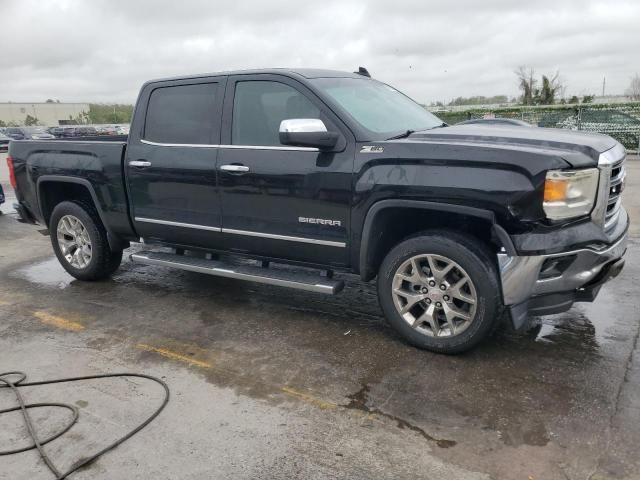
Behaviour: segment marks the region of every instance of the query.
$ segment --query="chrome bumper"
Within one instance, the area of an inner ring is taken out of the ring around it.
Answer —
[[[626,233],[614,244],[600,251],[585,249],[563,252],[549,255],[527,256],[510,256],[504,253],[498,253],[498,260],[501,278],[503,302],[505,306],[519,305],[533,297],[563,292],[575,291],[588,284],[598,275],[605,266],[622,257],[627,248],[628,234]],[[556,276],[541,277],[541,270],[546,261],[550,259],[562,259],[567,258],[568,265]]]

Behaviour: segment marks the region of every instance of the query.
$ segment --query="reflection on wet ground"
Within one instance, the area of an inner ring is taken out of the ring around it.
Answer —
[[[34,284],[40,286],[57,288],[61,289],[65,288],[75,280],[72,276],[68,274],[60,264],[55,256],[49,259],[28,265],[17,270],[13,274],[14,276],[25,279]]]
[[[368,396],[370,389],[370,385],[363,385],[362,388],[353,394],[348,395],[349,403],[343,406],[345,408],[363,411],[369,414],[377,415],[385,417],[395,422],[398,428],[403,429],[408,429],[417,433],[430,442],[435,442],[438,447],[443,448],[449,448],[455,446],[456,442],[452,440],[440,439],[436,439],[430,435],[421,428],[411,424],[406,420],[384,412],[378,408],[369,406]]]

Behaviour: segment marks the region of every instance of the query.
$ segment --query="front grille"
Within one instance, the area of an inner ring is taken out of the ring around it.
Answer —
[[[605,230],[616,221],[621,203],[621,194],[624,188],[625,176],[626,175],[624,162],[626,160],[623,158],[612,165],[610,175],[605,217]]]

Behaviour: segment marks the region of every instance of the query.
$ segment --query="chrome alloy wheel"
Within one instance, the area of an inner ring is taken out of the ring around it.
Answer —
[[[92,257],[92,244],[87,229],[79,219],[72,215],[65,215],[59,221],[57,227],[57,239],[59,247],[63,255],[69,264],[75,268],[82,269],[88,266]]]
[[[411,327],[423,334],[434,337],[449,337],[458,335],[467,329],[474,320],[476,310],[477,296],[475,287],[469,276],[463,268],[451,259],[442,256],[430,254],[423,254],[412,257],[400,265],[393,278],[392,288],[393,301],[398,312]]]

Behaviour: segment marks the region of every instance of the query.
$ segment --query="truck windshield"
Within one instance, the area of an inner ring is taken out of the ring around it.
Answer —
[[[369,132],[373,140],[385,139],[400,134],[409,130],[416,131],[424,130],[442,126],[443,122],[420,105],[394,88],[374,80],[342,77],[344,78],[318,78],[311,81],[334,100],[362,127]]]

